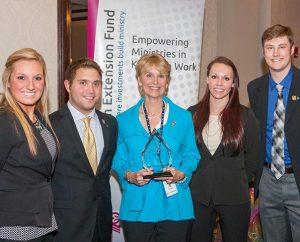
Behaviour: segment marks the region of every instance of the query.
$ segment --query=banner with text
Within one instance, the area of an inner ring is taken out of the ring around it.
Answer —
[[[106,0],[101,0],[98,5],[96,30],[94,42],[88,41],[96,46],[89,45],[89,56],[94,58],[99,64],[103,70],[103,93],[101,110],[115,115],[127,109],[136,103],[140,97],[134,68],[137,61],[144,53],[160,53],[167,59],[172,66],[171,75],[171,79],[168,96],[176,103],[184,108],[196,103],[198,100],[199,74],[203,23],[204,7],[205,0],[190,0],[186,1],[178,0],[116,0],[112,1]]]

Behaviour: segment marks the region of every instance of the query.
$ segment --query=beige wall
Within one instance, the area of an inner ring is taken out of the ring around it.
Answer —
[[[272,25],[278,23],[289,26],[292,28],[295,40],[295,44],[298,48],[299,50],[300,46],[300,26],[299,28],[300,22],[300,0],[284,0],[286,1],[278,0],[272,0],[271,9],[272,10],[271,23]],[[294,63],[299,69],[300,67],[300,57],[294,59]]]
[[[258,40],[259,13],[258,15],[259,3],[260,0],[243,1],[237,0],[221,0],[218,4],[218,28],[217,49],[218,55],[223,55],[231,59],[235,64],[238,70],[240,78],[240,99],[241,103],[246,104],[248,103],[247,89],[247,82],[260,74],[259,69],[259,63],[257,57],[258,49],[259,45]]]
[[[30,47],[35,49],[42,54],[46,61],[48,72],[50,88],[49,92],[51,98],[50,103],[51,112],[57,109],[57,0],[1,0],[0,15],[0,27],[1,31],[0,40],[1,45],[0,46],[0,73],[2,74],[4,65],[7,58],[12,52],[18,49],[26,47]],[[1,80],[0,89],[1,93],[3,89]]]
[[[262,32],[268,27],[273,24],[280,23],[292,27],[295,37],[295,42],[296,46],[300,47],[300,14],[298,13],[300,8],[300,0],[253,0],[249,1],[231,0],[206,0],[205,7],[204,26],[201,58],[200,83],[200,89],[199,98],[202,97],[206,87],[206,68],[208,64],[215,56],[224,55],[232,59],[237,66],[240,76],[241,81],[240,92],[240,99],[243,104],[248,104],[248,98],[246,88],[249,81],[265,72],[260,40]],[[57,110],[57,0],[1,0],[0,17],[0,27],[1,31],[0,40],[0,73],[2,73],[4,64],[7,57],[12,51],[24,47],[32,47],[37,49],[45,58],[48,67],[48,71],[50,82],[50,107],[51,111]],[[76,22],[73,26],[77,25],[77,29],[73,30],[72,49],[78,49],[83,45],[86,50],[85,28],[84,24]],[[299,57],[294,60],[295,66],[300,67],[300,59]],[[81,57],[81,50],[77,57],[75,52],[73,58]],[[2,89],[2,82],[0,85],[0,93]]]
[[[217,54],[217,29],[218,25],[217,21],[218,5],[218,0],[206,0],[205,4],[204,19],[204,23],[202,37],[202,50],[201,57],[200,80],[200,84],[199,99],[202,97],[205,91],[206,87],[206,68],[209,63]]]
[[[238,69],[241,83],[240,88],[240,97],[241,103],[248,105],[247,85],[249,81],[261,75],[267,71],[262,54],[261,41],[261,36],[264,30],[271,25],[279,23],[291,27],[294,33],[296,46],[300,47],[300,30],[299,26],[300,20],[300,0],[288,0],[284,1],[280,0],[253,0],[249,1],[231,0],[206,0],[205,7],[205,11],[204,26],[200,77],[201,75],[200,88],[200,99],[205,91],[206,68],[211,59],[216,56],[223,55],[233,60]],[[294,60],[294,64],[300,68],[300,56]]]
[[[71,27],[71,41],[72,59],[76,59],[83,58],[87,56],[87,38],[82,38],[86,36],[87,36],[87,20],[82,20],[80,21],[73,21]]]
[[[261,33],[269,23],[269,18],[265,12],[269,12],[270,7],[267,1],[254,0],[250,1],[230,0],[207,0],[205,5],[206,9],[205,13],[206,13],[204,25],[203,41],[202,50],[205,54],[202,53],[200,92],[200,97],[202,97],[205,90],[206,85],[205,81],[206,77],[206,69],[207,65],[213,57],[221,55],[228,57],[234,62],[237,67],[240,77],[240,97],[241,103],[248,105],[247,85],[249,81],[262,74],[262,67],[261,69],[262,58],[260,44],[260,37]],[[207,49],[213,49],[207,55]]]

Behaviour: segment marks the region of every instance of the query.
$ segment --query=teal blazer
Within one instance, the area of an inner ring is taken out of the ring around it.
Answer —
[[[187,111],[174,104],[170,99],[164,97],[164,101],[169,104],[169,113],[167,121],[163,128],[163,133],[162,137],[171,149],[173,167],[185,173],[187,179],[182,183],[176,183],[178,193],[167,198],[162,182],[152,180],[146,185],[140,186],[130,183],[124,179],[124,173],[128,170],[135,172],[142,169],[142,163],[141,154],[143,149],[149,138],[149,134],[140,123],[139,118],[139,108],[144,100],[142,99],[134,106],[117,116],[119,129],[117,149],[115,156],[113,160],[112,168],[118,175],[120,184],[123,190],[119,218],[120,220],[146,222],[156,222],[166,220],[172,220],[176,221],[194,218],[193,206],[189,187],[189,183],[192,175],[196,168],[200,159],[200,155],[196,145],[193,123],[191,114]],[[155,137],[147,150],[156,149],[158,141]],[[164,147],[162,143],[161,147],[163,160],[168,159],[167,152],[163,152]]]

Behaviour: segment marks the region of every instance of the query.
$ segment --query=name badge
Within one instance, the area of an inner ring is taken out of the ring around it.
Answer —
[[[166,194],[166,196],[169,197],[173,195],[178,193],[178,191],[176,186],[177,185],[173,183],[169,184],[164,181],[163,182],[164,187]]]

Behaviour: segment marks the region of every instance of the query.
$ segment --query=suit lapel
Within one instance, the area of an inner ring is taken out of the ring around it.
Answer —
[[[269,84],[269,80],[268,76],[269,76],[268,74],[263,76],[259,86],[258,87],[256,91],[257,92],[256,96],[257,100],[257,104],[262,112],[260,113],[261,117],[260,120],[262,121],[261,126],[262,131],[263,129],[263,133],[265,133],[266,125],[267,121],[268,107],[268,102]]]
[[[80,154],[81,159],[80,159],[84,165],[89,171],[93,173],[93,171],[90,165],[87,157],[80,137],[76,126],[73,118],[66,104],[62,110],[62,113],[64,122],[63,122],[65,134],[70,137],[70,142],[72,142],[74,146],[76,151]]]
[[[293,73],[293,77],[290,89],[289,94],[286,111],[285,118],[285,125],[287,124],[291,117],[294,112],[293,111],[296,107],[300,105],[300,71],[294,68]]]
[[[101,125],[103,136],[104,146],[103,144],[103,149],[99,163],[97,170],[97,173],[99,173],[101,169],[102,170],[105,169],[107,164],[104,162],[107,154],[110,142],[110,139],[109,124],[107,121],[100,112],[96,110],[97,115],[99,119]]]

